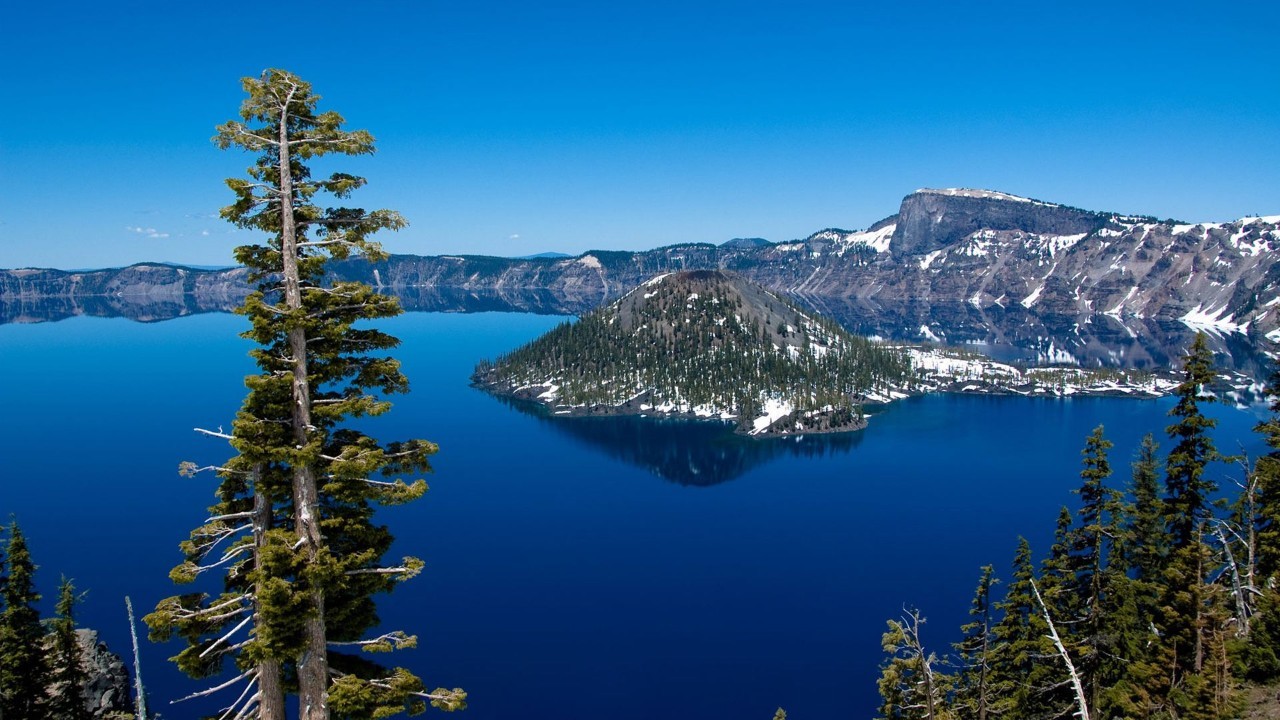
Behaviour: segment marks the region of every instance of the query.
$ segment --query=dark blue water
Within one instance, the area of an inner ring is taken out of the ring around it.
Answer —
[[[381,438],[427,437],[442,446],[426,500],[381,514],[399,538],[394,555],[415,554],[428,561],[425,573],[381,602],[385,622],[420,635],[420,649],[397,656],[432,686],[462,686],[471,693],[470,718],[766,718],[780,705],[796,718],[872,718],[883,622],[913,604],[928,618],[923,639],[940,651],[957,636],[981,564],[1006,571],[1020,533],[1044,550],[1060,505],[1072,503],[1084,437],[1101,422],[1114,442],[1113,465],[1123,474],[1142,434],[1163,429],[1170,402],[1115,399],[1058,400],[944,396],[911,399],[880,413],[864,433],[824,440],[745,442],[710,424],[548,419],[492,398],[467,385],[473,364],[534,337],[562,318],[504,314],[410,314],[383,325],[405,341],[398,353],[414,389],[372,427]],[[192,427],[229,426],[250,367],[238,316],[206,315],[149,325],[122,320],[76,319],[47,324],[1,326],[0,515],[15,514],[30,538],[44,592],[51,596],[62,573],[89,591],[80,616],[122,654],[129,652],[124,595],[143,613],[173,590],[166,573],[179,558],[177,547],[212,499],[213,479],[183,479],[175,473],[179,461],[215,462],[227,456],[221,443],[193,434]],[[176,648],[143,643],[143,671],[155,707],[170,717],[192,717],[209,706],[168,707],[168,700],[204,686],[179,676],[165,660]],[[1250,432],[1257,415],[1217,407],[1223,448],[1258,447]]]

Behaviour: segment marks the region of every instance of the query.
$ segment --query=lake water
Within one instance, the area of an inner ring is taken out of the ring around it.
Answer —
[[[1073,503],[1084,437],[1101,422],[1116,445],[1111,463],[1122,476],[1143,433],[1163,434],[1169,401],[928,396],[883,409],[862,433],[821,439],[744,441],[713,425],[621,419],[550,419],[493,398],[467,385],[472,365],[533,338],[563,318],[531,315],[413,313],[382,324],[405,342],[397,352],[414,390],[370,426],[380,438],[426,437],[441,444],[425,500],[380,512],[399,540],[392,556],[415,554],[428,562],[424,574],[380,601],[385,624],[418,634],[421,647],[394,657],[429,683],[469,690],[469,718],[768,718],[779,705],[795,718],[872,718],[884,621],[915,605],[928,617],[923,639],[940,652],[956,639],[981,565],[991,563],[1005,576],[1019,534],[1045,550],[1059,506]],[[123,656],[130,650],[123,598],[129,594],[141,615],[174,590],[166,574],[179,559],[178,546],[212,500],[213,478],[183,479],[175,473],[179,461],[218,462],[227,456],[225,446],[191,430],[227,426],[243,395],[242,377],[251,370],[239,316],[209,314],[152,324],[94,317],[31,325],[0,325],[4,411],[0,416],[0,516],[15,515],[28,535],[46,597],[64,573],[88,592],[80,617]],[[169,707],[168,700],[206,686],[181,677],[166,660],[176,649],[143,642],[143,672],[154,708],[171,718],[196,716],[217,704]],[[1250,431],[1258,413],[1214,406],[1223,449],[1260,448]]]

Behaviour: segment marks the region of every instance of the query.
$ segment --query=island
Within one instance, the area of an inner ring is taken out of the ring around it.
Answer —
[[[473,376],[474,384],[496,394],[535,401],[557,415],[642,415],[714,418],[735,422],[737,431],[754,437],[858,430],[866,425],[862,403],[900,396],[913,382],[912,364],[906,352],[851,334],[832,321],[800,310],[794,303],[734,273],[721,270],[698,270],[657,275],[615,302],[559,326],[534,341],[492,361],[481,362]]]

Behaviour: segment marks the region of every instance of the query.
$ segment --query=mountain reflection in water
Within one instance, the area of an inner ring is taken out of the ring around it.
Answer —
[[[1175,319],[1123,318],[1106,315],[1041,315],[1018,304],[977,307],[968,303],[919,301],[893,302],[825,296],[798,295],[793,297],[801,306],[832,318],[856,334],[906,342],[929,342],[966,347],[1000,361],[1033,366],[1048,365],[1129,368],[1144,370],[1178,367],[1197,330]],[[159,297],[136,295],[0,299],[0,324],[51,322],[78,316],[122,317],[145,323],[209,312],[231,312],[240,302],[240,297],[207,297],[189,294]],[[427,286],[395,289],[405,311],[454,313],[515,312],[549,315],[581,315],[606,300],[597,293],[569,294],[543,289],[518,288],[493,290]],[[1210,333],[1209,338],[1219,368],[1265,381],[1273,364],[1266,354],[1273,344],[1251,335]]]
[[[753,469],[783,456],[812,458],[848,453],[863,441],[864,431],[777,438],[754,439],[735,434],[731,423],[708,420],[630,416],[594,417],[560,417],[549,414],[545,407],[534,402],[493,395],[505,405],[535,418],[582,445],[599,451],[613,458],[644,469],[663,479],[685,486],[707,487],[735,479]]]

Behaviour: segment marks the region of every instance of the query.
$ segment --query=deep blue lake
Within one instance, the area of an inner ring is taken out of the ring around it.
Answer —
[[[393,556],[415,554],[428,562],[425,573],[380,601],[385,625],[418,634],[421,647],[393,657],[435,686],[461,686],[471,693],[466,718],[768,718],[779,705],[795,718],[873,718],[883,622],[916,605],[928,619],[923,639],[941,653],[956,639],[982,564],[1006,575],[1019,534],[1046,549],[1059,506],[1073,504],[1083,438],[1100,422],[1115,443],[1111,461],[1121,481],[1143,433],[1162,434],[1170,401],[927,396],[884,408],[860,434],[819,439],[744,441],[713,425],[621,419],[547,419],[468,387],[475,361],[512,349],[564,319],[536,315],[414,313],[381,324],[404,341],[397,353],[414,388],[370,427],[382,439],[425,437],[441,444],[425,500],[380,512],[399,540]],[[14,514],[29,537],[47,610],[62,573],[89,592],[79,616],[123,656],[130,652],[123,597],[130,594],[140,615],[175,591],[166,574],[180,558],[177,546],[213,501],[214,477],[179,478],[178,462],[215,463],[228,457],[226,446],[191,429],[229,427],[251,367],[238,316],[210,314],[153,324],[92,318],[0,327],[0,372],[5,377],[0,430],[0,520]],[[170,718],[194,717],[217,704],[170,706],[169,700],[207,686],[180,676],[166,660],[176,649],[144,642],[141,661],[153,708]],[[1214,406],[1223,450],[1260,449],[1250,430],[1258,413]],[[1214,470],[1224,482],[1234,470],[1222,465]]]

